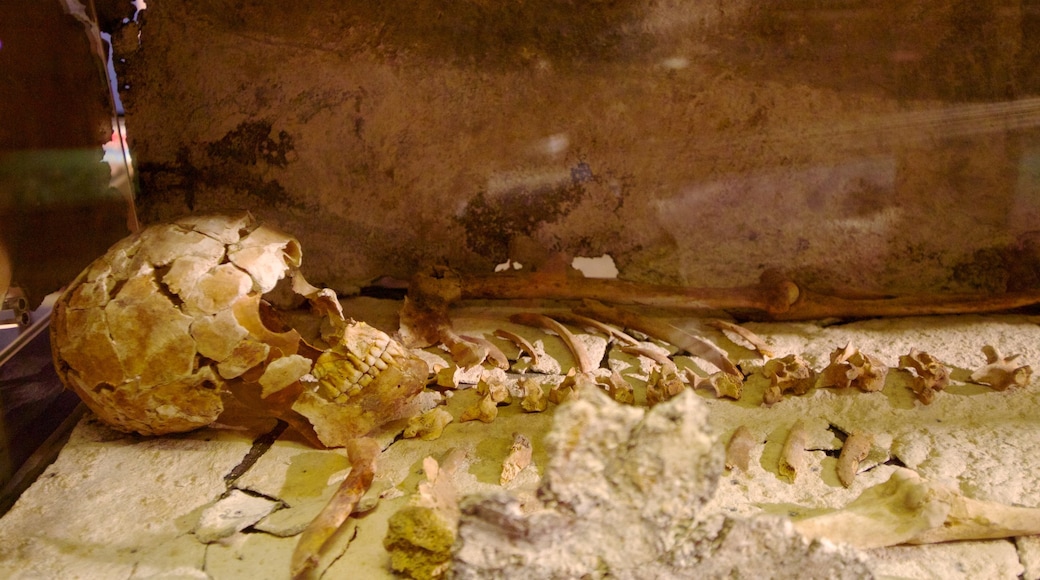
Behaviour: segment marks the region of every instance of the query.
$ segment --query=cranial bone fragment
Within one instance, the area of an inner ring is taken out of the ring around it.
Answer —
[[[873,392],[883,390],[888,368],[875,358],[861,352],[850,344],[843,348],[839,348],[832,352],[830,357],[831,362],[820,374],[820,387],[837,387],[841,388],[854,387],[866,392]]]
[[[806,457],[808,441],[808,434],[802,420],[797,420],[791,428],[784,442],[778,464],[778,471],[781,476],[787,479],[792,483],[796,480],[798,473],[806,469]]]
[[[763,397],[763,404],[772,405],[780,401],[785,394],[803,395],[808,392],[816,381],[816,373],[801,356],[793,353],[782,358],[769,360],[763,367],[762,372],[770,381],[770,385],[766,390]]]
[[[869,488],[844,508],[836,510],[820,510],[809,516],[794,522],[795,528],[809,539],[824,538],[866,549],[903,544],[920,544],[950,541],[995,539],[1027,535],[1040,534],[1040,508],[1017,507],[971,499],[954,490],[922,478],[913,470],[898,468],[886,482]]]
[[[911,383],[910,387],[921,402],[928,405],[934,400],[935,392],[943,390],[949,383],[949,370],[930,354],[912,348],[908,354],[900,357],[899,361],[900,367],[905,367],[912,371]]]
[[[861,461],[866,458],[870,451],[873,443],[873,435],[857,431],[852,433],[846,438],[837,462],[837,476],[842,485],[847,488],[851,486],[855,478]]]
[[[748,427],[744,425],[740,425],[734,432],[726,446],[725,461],[725,469],[738,470],[747,473],[750,465],[750,452],[758,443],[758,441]]]
[[[532,447],[530,439],[524,435],[519,433],[513,433],[514,439],[508,455],[503,463],[500,478],[500,485],[505,485],[511,481],[524,469],[531,464],[532,458]]]
[[[1003,357],[995,347],[987,345],[982,348],[987,360],[987,364],[974,371],[969,378],[973,382],[988,385],[999,392],[1011,387],[1019,387],[1027,385],[1030,380],[1032,371],[1031,366],[1017,364],[1016,360],[1022,355],[1019,354]]]

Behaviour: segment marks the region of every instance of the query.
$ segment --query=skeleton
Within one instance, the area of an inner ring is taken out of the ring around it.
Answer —
[[[293,577],[307,577],[327,542],[349,516],[372,481],[379,447],[369,436],[394,419],[418,416],[423,410],[416,399],[427,380],[427,364],[383,332],[345,317],[334,292],[309,285],[299,271],[303,253],[296,239],[243,215],[231,217],[190,217],[144,230],[118,244],[76,278],[53,308],[52,345],[59,376],[104,421],[116,429],[150,435],[182,432],[208,425],[271,417],[286,421],[317,446],[345,446],[353,468],[329,504],[301,536],[292,563]],[[459,369],[480,367],[486,359],[501,367],[503,358],[484,339],[461,336],[452,329],[448,309],[462,298],[537,298],[584,299],[582,307],[560,319],[601,331],[628,345],[636,340],[600,320],[659,338],[718,367],[720,375],[742,376],[719,347],[676,326],[595,301],[702,309],[728,309],[758,317],[784,319],[1000,310],[1040,301],[1037,295],[1008,295],[996,299],[979,297],[850,299],[813,294],[770,272],[756,286],[739,289],[670,289],[618,281],[591,280],[538,274],[523,280],[512,274],[464,280],[444,267],[416,276],[401,314],[401,337],[407,346],[446,345]],[[552,330],[569,344],[581,369],[572,380],[595,383],[594,363],[559,321],[531,313],[518,320]],[[794,426],[785,455],[792,481],[800,469],[799,459],[805,448],[800,426]],[[434,437],[450,418],[431,413],[427,425],[417,422],[414,435]],[[311,316],[287,323],[299,303],[310,303]],[[514,340],[535,359],[535,350],[525,341]]]
[[[378,329],[345,318],[334,293],[308,285],[299,272],[303,252],[295,238],[258,223],[248,214],[232,217],[191,217],[152,227],[117,244],[78,276],[55,304],[51,328],[53,353],[60,378],[105,422],[118,430],[154,435],[187,431],[216,422],[235,423],[258,416],[284,419],[317,446],[345,446],[354,468],[324,512],[304,531],[293,559],[293,576],[306,576],[326,541],[344,521],[371,482],[378,445],[365,437],[389,421],[418,413],[415,398],[425,385],[427,365]],[[288,295],[290,302],[309,300],[313,313],[306,325],[319,329],[305,340],[300,331],[285,325],[273,303],[279,293]]]

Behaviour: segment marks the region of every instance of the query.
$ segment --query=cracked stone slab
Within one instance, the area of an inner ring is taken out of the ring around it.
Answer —
[[[281,502],[245,493],[234,488],[227,496],[220,499],[204,509],[194,533],[199,542],[210,543],[223,539],[256,523],[278,508]]]
[[[79,423],[58,458],[0,521],[0,560],[14,578],[121,578],[154,576],[176,569],[201,569],[205,547],[189,535],[202,509],[226,491],[223,476],[238,464],[253,443],[251,437],[238,432],[206,430],[176,437],[146,438],[114,432],[89,416]]]
[[[895,546],[867,551],[874,560],[878,574],[889,577],[946,580],[972,580],[982,578],[1018,578],[1025,570],[1020,561],[1014,542],[1006,540],[993,540],[972,542],[954,542],[913,546]]]

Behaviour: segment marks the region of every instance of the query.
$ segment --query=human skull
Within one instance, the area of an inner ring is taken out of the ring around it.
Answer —
[[[84,270],[63,293],[54,306],[51,329],[52,349],[59,376],[104,422],[119,430],[152,435],[189,431],[229,417],[272,416],[287,421],[316,443],[335,447],[409,411],[409,404],[425,383],[427,365],[380,330],[345,318],[333,291],[310,286],[299,272],[303,250],[295,238],[258,222],[248,213],[236,216],[193,216],[150,227],[121,241]],[[268,299],[276,294],[311,302],[310,327],[321,327],[320,335],[304,339],[300,332],[282,322],[284,318]]]

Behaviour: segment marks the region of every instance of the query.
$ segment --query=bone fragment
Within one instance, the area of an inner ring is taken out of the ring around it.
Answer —
[[[577,394],[578,391],[586,386],[595,384],[594,380],[589,373],[579,373],[572,367],[565,376],[562,381],[551,387],[548,397],[550,403],[561,404]]]
[[[519,349],[530,357],[532,366],[537,366],[539,361],[539,356],[537,351],[533,345],[525,338],[510,331],[503,329],[498,329],[494,331],[495,336],[508,340],[516,345]]]
[[[519,433],[513,433],[514,439],[508,455],[503,463],[500,479],[500,485],[505,485],[511,481],[524,469],[531,464],[532,458],[532,447],[530,439],[524,435]]]
[[[738,470],[747,473],[750,465],[750,454],[752,449],[757,445],[758,441],[748,427],[744,425],[740,425],[733,433],[726,447],[725,456],[725,468],[731,470]]]
[[[924,479],[912,470],[901,468],[895,471],[887,482],[869,488],[845,507],[837,510],[825,510],[794,522],[795,528],[809,539],[824,538],[866,549],[903,544],[920,544],[950,541],[995,539],[1040,534],[1040,508],[1017,507],[971,499],[954,490]]]
[[[712,387],[715,393],[717,398],[727,397],[737,401],[742,397],[743,385],[743,380],[741,375],[736,375],[726,372],[720,371],[710,375],[707,380]]]
[[[796,285],[775,272],[764,274],[759,283],[753,286],[737,288],[686,288],[644,284],[614,279],[597,279],[572,276],[551,272],[538,272],[531,274],[506,274],[458,279],[458,291],[463,299],[527,299],[592,300],[614,304],[651,306],[689,310],[754,312],[760,315],[780,315],[787,311],[798,298],[799,290]]]
[[[497,416],[497,404],[489,393],[481,397],[475,405],[463,411],[459,419],[460,422],[466,422],[474,420],[478,420],[484,423],[491,423]]]
[[[1003,357],[995,347],[987,345],[982,348],[987,360],[987,364],[974,371],[969,378],[971,382],[987,385],[996,390],[1003,391],[1010,387],[1021,387],[1029,384],[1032,371],[1031,366],[1018,364],[1014,362],[1022,355],[1019,354]]]
[[[610,375],[597,377],[595,382],[604,387],[611,398],[617,402],[630,405],[635,403],[634,391],[632,385],[627,381],[615,370]]]
[[[929,404],[934,400],[935,392],[943,390],[949,383],[949,370],[930,354],[912,348],[908,354],[900,357],[899,362],[900,366],[909,370],[912,374],[910,387],[920,401],[925,404]]]
[[[720,370],[736,375],[741,373],[728,358],[725,352],[711,342],[696,336],[664,321],[638,315],[630,311],[610,307],[598,302],[586,300],[578,311],[620,326],[641,332],[669,343],[693,356],[701,358],[716,366]]]
[[[674,362],[664,353],[658,350],[641,345],[627,345],[621,347],[622,352],[646,357],[654,361],[658,366],[652,370],[646,384],[646,400],[650,407],[674,397],[687,387]]]
[[[516,313],[509,318],[512,322],[551,331],[558,335],[563,341],[574,357],[581,373],[588,373],[596,368],[583,343],[579,342],[573,334],[561,323],[547,316],[536,313]]]
[[[308,578],[317,565],[320,558],[329,541],[354,510],[360,500],[371,485],[375,471],[375,462],[381,450],[379,444],[372,438],[360,438],[348,442],[345,446],[351,463],[351,470],[326,506],[302,533],[291,558],[291,575],[294,580],[300,580]]]
[[[507,405],[511,403],[511,394],[508,386],[509,380],[505,373],[498,368],[490,372],[485,372],[475,388],[478,394],[490,397],[497,404],[503,404]]]
[[[998,294],[930,294],[876,297],[827,295],[800,287],[777,270],[766,270],[755,285],[732,288],[696,288],[653,285],[614,279],[596,279],[567,276],[558,273],[502,274],[462,278],[452,272],[449,276],[441,269],[425,276],[443,279],[450,290],[441,289],[442,294],[460,299],[496,299],[589,300],[618,305],[638,305],[708,312],[725,311],[739,318],[765,320],[810,320],[836,317],[852,318],[993,312],[1013,309],[1040,303],[1040,291]],[[423,286],[414,281],[408,292],[410,297]]]
[[[806,450],[808,442],[808,434],[802,420],[797,420],[791,428],[785,440],[778,464],[778,473],[790,482],[794,483],[799,472],[806,469]]]
[[[842,485],[847,488],[853,483],[861,461],[866,458],[870,451],[873,443],[873,435],[857,431],[850,434],[844,442],[837,464],[837,476]]]
[[[434,440],[440,437],[445,426],[454,420],[451,413],[446,410],[442,407],[436,407],[417,416],[410,419],[402,435],[405,438],[413,438],[417,437],[423,440]]]
[[[456,389],[465,384],[473,385],[478,383],[483,374],[483,369],[480,367],[464,368],[454,364],[450,366],[446,367],[437,370],[435,374],[435,385],[450,389]]]
[[[408,295],[399,314],[400,324],[399,335],[406,346],[413,348],[422,348],[442,343],[448,349],[456,363],[462,368],[469,368],[482,364],[487,357],[489,352],[485,345],[478,342],[467,340],[455,332],[449,314],[450,305],[460,298],[457,275],[447,267],[439,266],[428,272],[415,276],[411,282]]]
[[[773,352],[760,337],[748,329],[735,323],[720,319],[711,319],[706,321],[707,325],[720,330],[731,332],[739,336],[752,345],[763,357],[770,358],[774,356]]]
[[[646,384],[646,402],[649,407],[671,399],[686,389],[686,384],[679,374],[674,364],[657,366],[652,370]]]
[[[549,401],[541,383],[535,379],[530,377],[526,377],[520,380],[520,387],[523,393],[523,397],[520,404],[522,410],[526,412],[541,412],[547,409]]]
[[[882,391],[889,368],[875,358],[860,351],[849,343],[844,348],[839,348],[832,352],[830,356],[831,362],[821,373],[820,387],[826,388],[831,387],[845,388],[853,387],[865,392],[871,392]]]
[[[505,354],[493,343],[483,337],[461,336],[462,339],[475,345],[484,352],[487,352],[485,359],[491,362],[498,368],[503,369],[509,369],[509,361]]]
[[[596,330],[604,334],[620,343],[627,345],[635,345],[640,344],[638,340],[630,335],[615,327],[590,317],[571,312],[572,313],[558,313],[554,314],[555,318],[560,321],[584,327],[588,329]]]
[[[409,504],[396,512],[389,519],[387,532],[382,545],[390,555],[391,569],[410,578],[441,578],[447,574],[451,566],[452,547],[455,541],[460,513],[456,488],[451,478],[465,457],[459,449],[452,449],[439,464],[433,457],[426,457],[423,461],[423,468],[426,480],[418,485],[417,493],[411,497]]]
[[[770,381],[770,385],[766,390],[763,397],[763,404],[770,406],[780,401],[785,394],[803,395],[808,392],[816,381],[816,373],[803,358],[796,354],[791,354],[779,359],[772,359],[764,365],[762,372]]]

